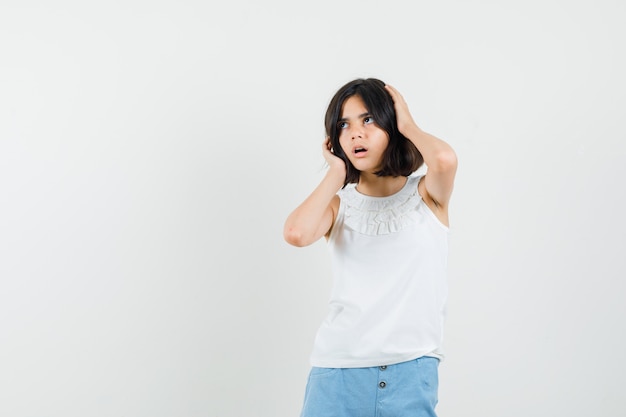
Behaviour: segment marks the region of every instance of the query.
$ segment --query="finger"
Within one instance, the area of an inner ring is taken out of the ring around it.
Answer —
[[[392,97],[392,98],[395,102],[396,100],[401,101],[403,100],[403,98],[399,91],[392,86],[390,85],[385,85],[385,87]]]
[[[403,102],[403,98],[398,91],[394,88],[388,85],[385,85],[386,89],[390,95],[392,99],[395,104],[399,104]]]
[[[332,144],[330,140],[330,137],[326,137],[323,144],[323,151],[324,153],[329,152],[332,150]]]
[[[386,89],[392,96],[397,95],[399,94],[397,90],[392,86],[388,84],[386,84],[385,87]]]

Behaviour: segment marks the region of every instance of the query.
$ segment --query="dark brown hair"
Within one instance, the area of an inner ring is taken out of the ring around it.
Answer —
[[[367,110],[373,117],[374,123],[388,134],[389,142],[384,154],[381,169],[374,174],[381,176],[407,176],[418,169],[423,163],[423,157],[413,143],[398,131],[395,108],[392,98],[384,88],[385,84],[377,79],[369,78],[367,79],[357,79],[348,83],[339,89],[331,100],[325,115],[325,123],[326,135],[330,137],[334,154],[345,162],[347,170],[344,186],[350,183],[358,183],[360,172],[351,163],[343,151],[339,142],[339,135],[340,131],[338,123],[341,116],[343,104],[349,98],[353,96],[359,96],[363,101]]]

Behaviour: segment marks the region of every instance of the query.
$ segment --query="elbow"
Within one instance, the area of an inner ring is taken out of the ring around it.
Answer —
[[[455,172],[458,164],[456,153],[451,149],[439,151],[435,156],[434,163],[428,164],[429,170],[440,172]]]
[[[283,233],[284,240],[289,244],[293,246],[299,247],[303,247],[308,245],[302,233],[298,230],[292,227],[288,227],[286,226]]]

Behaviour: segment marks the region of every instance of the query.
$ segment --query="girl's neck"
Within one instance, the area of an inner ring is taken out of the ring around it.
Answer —
[[[394,177],[389,176],[379,177],[373,174],[369,174],[361,172],[358,184],[357,184],[356,188],[359,193],[369,196],[376,197],[384,197],[392,195],[396,193],[402,189],[406,183],[407,177],[402,176]]]

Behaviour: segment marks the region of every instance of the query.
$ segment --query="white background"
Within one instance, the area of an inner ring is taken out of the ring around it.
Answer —
[[[440,415],[497,417],[625,415],[623,389],[626,383],[625,221],[626,95],[626,7],[624,1],[318,1],[312,2],[243,0],[239,2],[173,1],[1,1],[0,11],[0,416],[25,416],[297,416],[302,402],[313,336],[324,315],[331,282],[324,241],[299,250],[282,241],[283,220],[323,177],[323,114],[332,95],[344,83],[358,77],[377,77],[400,89],[421,127],[451,143],[460,162],[451,211],[449,316],[446,329],[447,359],[440,365]]]

